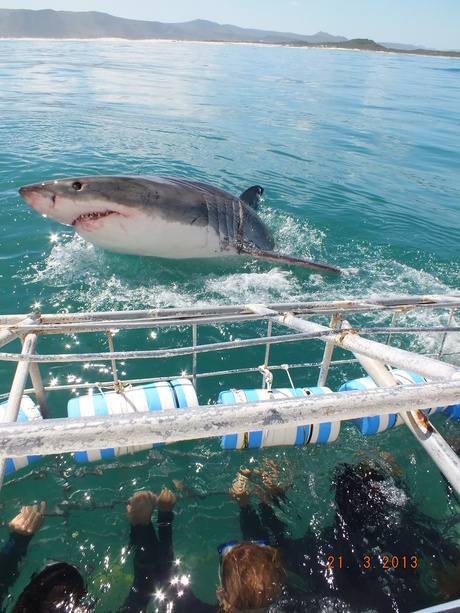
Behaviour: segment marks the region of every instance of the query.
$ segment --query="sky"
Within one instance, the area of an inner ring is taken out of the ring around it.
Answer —
[[[124,18],[165,22],[179,22],[202,19],[244,27],[312,35],[319,31],[348,38],[368,38],[378,42],[404,43],[442,50],[460,50],[460,0],[166,0],[84,0],[0,0],[0,8],[47,9],[74,11],[98,11]]]

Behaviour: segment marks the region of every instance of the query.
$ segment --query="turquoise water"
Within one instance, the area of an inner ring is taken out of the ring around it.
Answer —
[[[459,288],[460,138],[460,65],[456,59],[330,50],[211,44],[104,41],[4,41],[0,41],[0,203],[3,222],[0,229],[0,313],[25,313],[38,306],[44,312],[75,311],[341,298],[355,296],[457,292]],[[48,459],[7,481],[0,498],[3,519],[7,522],[23,502],[45,499],[50,510],[66,505],[66,515],[51,514],[30,549],[17,591],[45,556],[63,557],[86,569],[91,586],[105,585],[99,611],[109,611],[127,592],[130,560],[121,566],[120,555],[128,540],[124,503],[134,489],[173,487],[173,479],[185,483],[188,494],[179,501],[175,526],[176,551],[200,596],[211,602],[218,578],[215,545],[239,534],[236,506],[225,494],[239,465],[259,466],[266,455],[285,467],[293,485],[282,513],[294,537],[302,535],[308,525],[327,525],[333,512],[332,469],[340,462],[389,452],[406,471],[413,496],[425,512],[440,520],[454,513],[438,472],[415,446],[405,430],[365,440],[347,428],[336,445],[298,450],[281,449],[247,455],[222,452],[217,441],[181,444],[119,461],[104,468],[77,466],[70,457]],[[96,249],[73,234],[73,230],[40,217],[21,200],[17,191],[21,185],[54,178],[90,174],[154,174],[187,177],[217,185],[237,194],[256,182],[266,188],[262,214],[283,251],[340,266],[347,272],[338,278],[247,259],[205,262],[181,262],[116,255]],[[2,393],[8,391],[11,379],[10,369],[2,369]],[[454,425],[441,424],[448,434],[457,436]],[[44,371],[45,384],[55,375]]]

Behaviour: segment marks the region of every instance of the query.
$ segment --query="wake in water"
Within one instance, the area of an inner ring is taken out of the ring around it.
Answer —
[[[392,260],[384,248],[376,249],[370,245],[358,244],[340,247],[341,259],[350,263],[347,272],[339,277],[328,277],[296,268],[275,266],[261,261],[220,258],[211,260],[179,261],[116,255],[97,248],[74,235],[70,240],[66,238],[54,244],[47,258],[41,263],[36,263],[17,275],[27,285],[32,307],[36,302],[44,312],[81,308],[87,310],[135,309],[213,305],[231,303],[329,300],[356,297],[389,296],[402,293],[413,294],[449,293],[457,290],[442,280],[452,276],[453,263],[448,267],[432,266],[434,273]],[[278,231],[282,246],[294,253],[317,257],[322,248],[324,236],[305,225],[300,232],[293,219],[287,219]],[[310,245],[308,254],[304,244]]]

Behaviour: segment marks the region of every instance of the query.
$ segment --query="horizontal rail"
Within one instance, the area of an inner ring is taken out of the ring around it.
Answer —
[[[83,390],[98,389],[106,389],[113,390],[114,384],[113,379],[108,381],[97,381],[81,383],[71,383],[60,385],[51,385],[43,387],[46,392]],[[245,368],[221,370],[217,371],[201,372],[196,374],[196,379],[198,380],[206,378],[260,373],[259,367],[245,367]],[[123,379],[122,383],[125,388],[131,385],[140,385],[168,380],[175,379],[179,376],[177,373],[163,376],[142,378],[134,379]],[[289,363],[288,368],[292,370],[304,368],[319,368],[322,362],[306,362],[304,363]],[[337,360],[332,361],[331,365],[335,366],[349,364],[358,362],[356,358]],[[286,370],[286,365],[270,365],[268,370],[273,371]],[[185,372],[181,372],[180,377],[191,379],[193,378],[192,374]],[[24,394],[34,394],[34,388],[28,388],[24,390]],[[6,399],[9,395],[9,393],[0,394],[0,401]]]
[[[34,355],[30,360],[36,362],[74,362],[92,360],[110,360],[114,359],[121,360],[133,359],[166,358],[188,355],[194,353],[204,353],[214,351],[220,351],[260,345],[264,345],[268,342],[273,343],[279,343],[303,340],[314,338],[319,338],[317,334],[302,333],[293,335],[288,334],[276,337],[265,337],[246,339],[207,344],[166,349],[127,351],[111,351],[95,353],[63,354],[50,354]],[[7,361],[20,361],[24,359],[20,353],[0,353],[0,360]],[[326,330],[325,335],[331,333]]]
[[[269,305],[272,309],[280,311],[288,311],[298,314],[329,314],[340,311],[349,312],[373,311],[401,309],[405,311],[414,308],[455,308],[460,307],[460,295],[434,295],[396,296],[392,298],[384,299],[341,300],[333,301],[276,303]],[[46,314],[41,314],[42,321],[47,324],[105,320],[115,325],[123,320],[144,319],[149,319],[153,322],[163,319],[218,316],[244,315],[251,316],[244,304],[232,306],[194,307],[179,309],[153,309],[115,312],[111,311],[101,312]],[[0,315],[0,326],[12,326],[19,325],[21,320],[31,316],[30,315]]]
[[[95,360],[164,358],[180,356],[195,353],[201,353],[270,344],[276,344],[314,339],[318,339],[337,334],[337,330],[323,327],[319,330],[295,334],[287,334],[279,336],[261,337],[246,339],[240,339],[236,341],[228,341],[168,349],[125,351],[111,351],[94,353],[50,354],[36,354],[29,360],[33,362],[65,362]],[[450,332],[460,332],[460,327],[438,326],[440,327],[421,327],[395,328],[391,327],[355,328],[348,328],[347,333],[372,335],[390,332],[394,335],[399,333],[410,334],[425,332],[435,333]],[[22,354],[7,352],[0,352],[0,361],[17,362],[26,359]],[[37,331],[37,327],[29,329]],[[59,332],[59,329],[52,332]],[[279,316],[284,319],[283,315]]]
[[[415,386],[402,386],[320,395],[313,395],[277,401],[265,401],[231,405],[209,405],[191,408],[107,416],[76,418],[65,418],[10,424],[0,424],[0,457],[4,457],[41,454],[45,455],[100,448],[150,444],[163,442],[167,443],[221,436],[225,434],[267,429],[292,427],[301,424],[312,424],[353,419],[370,415],[382,415],[453,404],[460,400],[460,381],[445,381],[438,383],[427,383]]]
[[[154,327],[176,327],[195,324],[206,325],[214,325],[252,321],[264,319],[257,315],[248,313],[246,314],[205,316],[176,317],[158,318],[132,319],[89,321],[62,323],[48,323],[44,322],[36,325],[31,325],[21,324],[13,328],[18,334],[22,334],[33,331],[43,334],[69,333],[76,332],[80,333],[89,332],[106,331],[107,329],[116,330],[125,330],[142,329]]]

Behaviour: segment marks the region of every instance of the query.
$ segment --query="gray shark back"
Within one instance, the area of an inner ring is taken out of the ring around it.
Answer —
[[[262,250],[273,250],[275,242],[272,233],[252,207],[243,200],[222,189],[202,183],[182,179],[162,178],[164,188],[162,208],[164,214],[168,217],[168,209],[171,205],[171,213],[177,222],[178,217],[187,224],[206,225],[218,235],[222,251],[234,251],[238,253],[255,248]],[[166,185],[166,181],[176,188],[169,194]],[[155,182],[156,178],[146,178]]]

